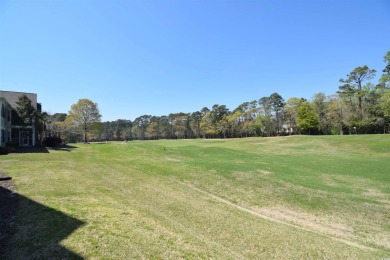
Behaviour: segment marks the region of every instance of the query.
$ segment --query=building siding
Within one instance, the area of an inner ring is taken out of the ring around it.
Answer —
[[[11,121],[12,119],[11,114],[12,108],[8,102],[3,98],[0,97],[0,146],[4,147],[6,142],[12,141],[11,140]]]

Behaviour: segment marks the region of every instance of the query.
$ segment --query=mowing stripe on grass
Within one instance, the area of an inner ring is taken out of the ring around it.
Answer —
[[[358,247],[356,248],[373,251],[378,250],[352,241],[339,238],[307,228],[301,226],[286,222],[275,219],[260,213],[244,207],[236,204],[228,200],[211,193],[207,191],[194,186],[188,183],[178,182],[180,181],[174,181],[180,184],[190,188],[193,190],[211,197],[217,201],[228,205],[236,208],[240,210],[251,214],[255,216],[260,217],[266,220],[281,224],[292,227],[309,232],[324,236],[351,246]]]

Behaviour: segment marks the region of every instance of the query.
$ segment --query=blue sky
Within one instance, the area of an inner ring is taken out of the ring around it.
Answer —
[[[68,112],[70,106],[82,98],[88,98],[98,103],[103,121],[121,119],[134,119],[143,114],[162,115],[178,112],[193,112],[215,104],[226,105],[231,111],[243,102],[256,100],[277,91],[285,100],[291,97],[303,97],[309,99],[317,92],[332,94],[338,90],[339,80],[356,67],[366,65],[377,70],[379,75],[384,67],[383,57],[390,48],[390,0],[344,0],[282,1],[260,0],[256,1],[188,0],[131,1],[107,0],[8,1],[0,0],[0,90],[36,92],[44,110],[50,113]]]

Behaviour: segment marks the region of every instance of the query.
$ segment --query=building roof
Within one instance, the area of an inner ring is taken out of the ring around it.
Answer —
[[[31,101],[34,108],[37,108],[37,94],[33,93],[18,92],[8,91],[4,91],[0,90],[0,97],[4,98],[11,106],[14,109],[16,109],[17,105],[16,103],[19,99],[20,96],[26,95]]]
[[[7,101],[6,99],[1,96],[0,97],[0,101],[7,106],[11,107],[10,106],[10,105]]]

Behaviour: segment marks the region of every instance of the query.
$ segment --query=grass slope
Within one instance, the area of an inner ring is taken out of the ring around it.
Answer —
[[[102,258],[209,258],[227,259],[248,258],[306,259],[331,258],[366,259],[390,256],[390,137],[385,135],[301,137],[253,138],[226,140],[169,140],[80,145],[70,151],[54,151],[38,154],[14,154],[0,157],[1,168],[14,178],[18,192],[23,198],[15,226],[15,234],[3,258],[10,259],[32,257],[68,257],[67,252],[73,257]],[[70,232],[58,235],[67,225]],[[58,245],[67,251],[59,250]]]

